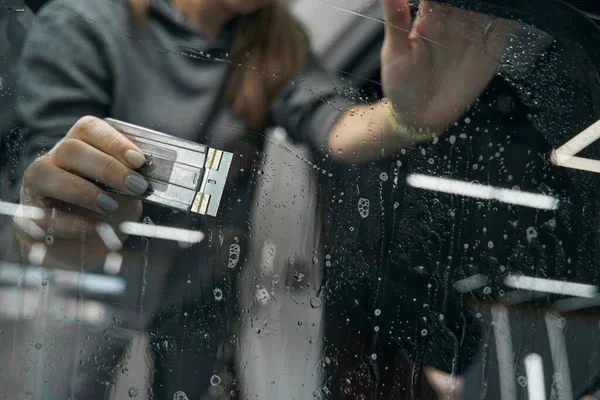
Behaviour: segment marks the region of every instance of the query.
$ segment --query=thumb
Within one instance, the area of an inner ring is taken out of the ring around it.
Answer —
[[[381,0],[385,23],[385,41],[393,47],[400,47],[407,46],[411,27],[411,19],[409,6],[407,0]]]

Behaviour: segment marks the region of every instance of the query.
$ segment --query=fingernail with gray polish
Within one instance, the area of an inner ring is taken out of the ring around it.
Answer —
[[[143,194],[148,188],[148,182],[143,178],[137,175],[130,175],[126,178],[125,183],[130,190],[139,195]]]
[[[125,158],[128,163],[135,169],[137,169],[141,167],[145,164],[146,160],[144,155],[141,153],[137,151],[129,149],[125,153]]]
[[[97,196],[96,201],[99,207],[105,211],[111,213],[115,212],[119,207],[119,203],[115,200],[109,196],[103,193],[102,193]]]

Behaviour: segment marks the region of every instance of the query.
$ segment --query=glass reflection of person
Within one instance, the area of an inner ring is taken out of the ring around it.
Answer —
[[[270,125],[283,126],[292,138],[310,145],[315,151],[340,161],[361,162],[388,156],[414,141],[427,140],[441,133],[470,107],[494,74],[500,54],[490,45],[503,30],[502,23],[493,18],[422,1],[419,17],[413,23],[405,0],[383,0],[385,35],[381,57],[382,88],[387,100],[371,105],[340,97],[332,77],[312,56],[306,32],[281,3],[275,0],[146,0],[81,2],[76,0],[55,0],[42,9],[29,34],[22,59],[19,109],[24,118],[26,145],[20,203],[54,208],[55,212],[40,224],[44,230],[51,224],[55,241],[50,251],[70,255],[71,240],[80,241],[82,229],[98,220],[136,219],[142,214],[141,204],[132,197],[111,195],[94,181],[132,196],[143,193],[149,185],[137,171],[146,161],[139,149],[100,118],[111,117],[245,154],[238,145],[248,139],[244,132],[260,132]],[[233,225],[245,225],[237,216],[246,214],[250,205],[242,184],[225,197],[244,200],[234,207],[225,198],[221,221],[229,218]],[[198,378],[181,385],[193,395],[205,388],[210,368],[186,369]],[[214,103],[219,104],[211,134],[199,137]],[[165,377],[156,393],[176,388]],[[23,247],[31,243],[26,231],[19,232]],[[250,181],[238,170],[241,181]],[[79,253],[73,265],[80,266]],[[233,60],[231,64],[213,60]]]

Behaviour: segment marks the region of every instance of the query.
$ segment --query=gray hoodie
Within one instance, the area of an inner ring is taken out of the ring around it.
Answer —
[[[20,69],[18,109],[25,121],[26,165],[41,152],[46,151],[61,139],[78,118],[85,115],[114,118],[225,149],[248,134],[242,122],[233,117],[227,108],[222,107],[216,112],[207,137],[200,137],[205,122],[221,90],[229,67],[228,54],[235,34],[236,20],[229,23],[217,39],[209,39],[188,21],[166,0],[153,0],[148,15],[148,29],[142,34],[133,26],[126,0],[54,0],[42,9],[28,34]],[[326,71],[312,57],[298,77],[284,86],[270,108],[271,125],[284,127],[293,139],[309,144],[315,149],[324,151],[328,133],[346,105],[345,101],[335,97],[336,87],[331,74]]]

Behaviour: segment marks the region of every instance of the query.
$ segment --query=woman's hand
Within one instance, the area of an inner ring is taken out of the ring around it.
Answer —
[[[143,194],[148,189],[148,183],[140,174],[134,171],[145,163],[145,158],[141,150],[120,133],[103,120],[93,117],[84,117],[77,122],[60,142],[46,155],[37,159],[25,171],[21,196],[23,204],[45,207],[52,207],[57,200],[101,215],[117,212],[120,204],[89,179],[126,194],[133,195]]]
[[[463,115],[483,91],[495,73],[506,45],[506,41],[511,25],[509,21],[421,0],[419,14],[412,25],[407,0],[382,0],[386,24],[385,37],[381,54],[383,91],[392,104],[401,124],[424,129],[438,135]]]
[[[431,140],[434,135],[439,135],[462,116],[481,94],[494,75],[506,47],[508,37],[513,27],[512,22],[429,2],[421,1],[419,15],[412,24],[407,0],[382,0],[386,23],[385,34],[381,55],[382,90],[389,101],[377,104],[357,106],[343,114],[329,136],[328,147],[333,158],[339,161],[364,162],[384,158],[414,143]]]
[[[130,196],[143,194],[148,189],[148,182],[135,169],[139,168],[146,162],[142,151],[119,132],[102,120],[94,117],[84,117],[75,124],[66,135],[49,153],[33,162],[25,171],[21,191],[21,205],[34,206],[45,210],[43,218],[36,220],[29,219],[26,214],[14,216],[17,237],[26,252],[33,244],[50,236],[48,255],[61,260],[61,268],[69,264],[69,258],[76,257],[73,261],[78,267],[81,261],[79,252],[73,249],[74,242],[85,243],[90,257],[99,259],[99,266],[104,260],[103,255],[114,249],[108,248],[98,236],[96,227],[99,222],[107,222],[118,233],[117,225],[126,220],[138,220],[142,211],[142,202]],[[119,191],[125,195],[109,194],[94,182]]]

